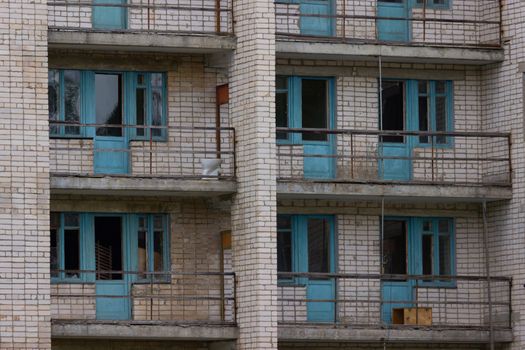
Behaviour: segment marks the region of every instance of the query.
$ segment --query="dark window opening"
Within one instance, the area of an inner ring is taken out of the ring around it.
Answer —
[[[407,274],[407,226],[405,221],[395,220],[384,220],[383,247],[383,274],[403,275]]]
[[[283,216],[279,215],[277,219],[277,272],[293,272],[292,259],[292,241],[291,220],[291,216]],[[289,278],[287,276],[282,278]]]
[[[405,131],[405,109],[404,105],[405,97],[405,83],[401,81],[390,81],[382,81],[382,114],[381,118],[382,126],[382,130],[389,131]],[[391,136],[382,136],[381,141],[385,142],[404,143],[404,137],[402,136],[393,135]]]
[[[60,213],[51,213],[50,228],[50,263],[51,277],[55,278],[60,276],[57,270],[59,270],[59,251],[58,236],[58,232],[60,225]]]
[[[288,108],[289,110],[288,100],[289,96],[288,91],[288,77],[277,77],[276,82],[276,126],[282,128],[289,128],[289,121]],[[276,136],[278,140],[288,139],[288,133],[278,132]]]
[[[122,260],[122,228],[121,217],[95,217],[95,255],[97,275],[98,280],[122,280],[122,273],[121,273],[123,265]]]
[[[422,275],[433,275],[433,260],[434,262],[433,253],[434,255],[433,248],[433,235],[423,235],[422,238]]]
[[[308,236],[308,272],[315,273],[330,273],[330,228],[327,220],[323,219],[309,219],[307,224]]]
[[[321,129],[328,129],[328,81],[326,80],[302,79],[302,128]],[[314,141],[327,141],[327,133],[303,133],[302,138],[303,140]]]

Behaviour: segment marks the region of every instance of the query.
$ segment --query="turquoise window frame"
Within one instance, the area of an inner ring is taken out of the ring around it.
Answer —
[[[308,219],[325,219],[329,221],[330,225],[330,272],[333,273],[336,267],[335,246],[335,229],[336,221],[334,215],[301,215],[279,214],[277,216],[285,216],[290,218],[291,224],[291,241],[292,245],[291,249],[292,259],[292,269],[291,273],[308,273],[308,257],[306,252],[308,251],[307,238],[307,226]],[[306,279],[302,277],[282,278],[278,278],[278,286],[301,286],[306,285]]]
[[[453,218],[442,217],[423,218],[413,218],[414,236],[414,242],[413,247],[416,259],[415,264],[415,275],[423,275],[423,252],[422,250],[423,236],[428,235],[432,236],[433,255],[432,258],[432,271],[433,281],[428,281],[422,280],[417,282],[419,287],[445,287],[452,288],[456,287],[456,281],[452,280],[438,280],[441,274],[440,267],[440,259],[439,255],[440,245],[439,238],[446,235],[439,231],[439,222],[445,220],[448,224],[448,233],[450,249],[449,255],[450,257],[450,274],[446,276],[455,276],[457,272],[456,267],[455,222]],[[422,230],[425,222],[431,222],[431,230],[427,231]]]
[[[415,90],[412,94],[415,95],[413,105],[413,115],[412,122],[415,130],[420,131],[419,118],[419,105],[418,100],[420,96],[426,96],[429,102],[428,105],[428,132],[437,132],[436,109],[436,103],[437,97],[445,97],[446,127],[445,132],[454,132],[454,95],[453,82],[448,80],[442,81],[432,80],[416,80],[412,85]],[[437,136],[428,136],[428,142],[421,142],[420,137],[416,137],[416,147],[432,147],[431,137],[434,139],[434,148],[450,148],[454,146],[454,139],[450,136],[446,136],[446,141],[442,143],[437,143],[436,140]],[[445,93],[437,93],[436,84],[439,82],[444,82]],[[427,93],[420,93],[419,88],[419,82],[426,82],[427,86]]]
[[[53,121],[61,122],[65,122],[65,80],[64,76],[66,71],[72,71],[80,73],[79,85],[79,97],[80,101],[79,105],[79,123],[83,123],[83,117],[82,108],[84,101],[83,94],[85,90],[82,83],[83,79],[81,71],[72,69],[56,69],[50,68],[48,75],[48,84],[49,82],[49,73],[54,72],[58,75],[58,86],[59,90],[58,95],[58,119]],[[49,133],[50,137],[69,138],[77,138],[83,136],[81,127],[78,127],[79,131],[78,133],[70,133],[66,132],[67,126],[59,124],[55,124],[55,128],[59,131],[54,133],[52,127],[50,124]]]
[[[131,231],[129,236],[132,243],[130,248],[131,256],[131,265],[134,271],[138,271],[138,241],[139,219],[143,218],[147,221],[146,233],[147,267],[145,273],[150,273],[154,272],[154,218],[159,216],[162,218],[163,240],[164,243],[162,252],[163,256],[163,272],[167,273],[164,277],[161,273],[161,278],[153,278],[154,282],[168,282],[170,278],[169,274],[171,270],[170,263],[170,249],[171,245],[169,231],[169,217],[167,214],[155,213],[153,214],[132,214],[130,222],[130,227]],[[133,281],[136,283],[148,283],[152,281],[152,278],[140,278],[139,273],[133,275]]]
[[[276,92],[282,92],[287,91],[288,95],[288,128],[302,128],[302,124],[301,120],[302,114],[301,108],[302,86],[302,80],[322,80],[327,82],[328,94],[327,98],[328,104],[328,123],[327,130],[333,129],[335,125],[335,79],[332,77],[308,76],[297,76],[278,75],[277,77],[288,78],[288,85],[287,89],[276,89]],[[289,133],[286,139],[276,139],[277,144],[288,145],[315,144],[317,141],[303,141],[301,133]],[[328,135],[328,141],[334,143],[334,135]]]
[[[57,242],[59,259],[58,264],[58,269],[63,271],[64,265],[64,230],[68,228],[64,226],[64,216],[68,214],[79,215],[79,260],[80,270],[94,271],[96,269],[95,260],[95,244],[94,217],[107,216],[118,216],[122,218],[123,230],[123,235],[126,239],[124,246],[124,254],[125,264],[131,267],[132,272],[138,270],[137,252],[138,248],[137,246],[138,238],[137,234],[138,226],[138,219],[141,215],[150,218],[148,222],[153,225],[153,217],[157,216],[161,216],[163,221],[163,238],[165,243],[163,247],[163,262],[164,270],[168,272],[171,270],[170,261],[170,248],[171,246],[169,224],[169,215],[165,213],[152,213],[148,214],[136,213],[97,213],[75,212],[57,212],[60,218],[59,228],[57,226]],[[78,277],[67,277],[64,272],[60,272],[58,277],[51,277],[51,283],[91,283],[95,282],[95,273],[89,272],[81,272]],[[126,276],[126,280],[131,282],[140,281],[135,274],[132,276]],[[152,242],[150,256],[152,260],[148,266],[153,266],[153,244]],[[153,226],[149,230],[153,237]],[[155,281],[156,283],[165,281],[160,279]]]
[[[146,98],[147,104],[146,108],[145,131],[144,135],[137,135],[135,127],[131,132],[125,129],[124,134],[131,140],[150,140],[150,129],[146,127],[153,125],[152,104],[153,88],[151,85],[151,76],[154,74],[162,74],[162,81],[161,92],[162,100],[161,131],[160,135],[151,137],[152,141],[166,141],[167,139],[167,101],[167,76],[165,72],[103,71],[68,69],[57,69],[49,69],[50,72],[58,72],[59,76],[59,121],[65,121],[64,75],[64,71],[75,71],[80,72],[80,123],[83,124],[87,123],[92,124],[96,123],[94,111],[94,102],[95,88],[94,81],[96,73],[113,73],[122,75],[123,103],[123,112],[124,110],[123,123],[126,125],[136,125],[136,89],[140,87],[146,88]],[[65,126],[59,126],[60,133],[52,133],[50,127],[50,137],[55,138],[90,138],[94,137],[94,128],[79,127],[79,133],[71,134],[65,134]],[[142,74],[146,77],[144,86],[137,86],[137,77]]]
[[[426,8],[429,9],[433,9],[448,10],[452,8],[451,4],[452,0],[445,0],[445,4],[436,4],[435,5],[434,0],[422,0],[427,3],[426,4]],[[413,4],[412,6],[416,8],[421,8],[425,7],[425,3],[420,4],[416,1],[418,0],[413,0]]]

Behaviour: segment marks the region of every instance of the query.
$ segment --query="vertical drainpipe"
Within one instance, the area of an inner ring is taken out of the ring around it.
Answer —
[[[491,280],[490,259],[489,255],[488,240],[487,210],[486,201],[484,198],[482,204],[483,228],[483,233],[485,256],[485,265],[487,284],[487,294],[488,308],[489,336],[490,350],[495,350],[494,332],[494,328],[492,320],[492,301]]]

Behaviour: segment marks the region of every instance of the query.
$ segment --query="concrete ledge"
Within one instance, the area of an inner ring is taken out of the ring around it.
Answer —
[[[364,183],[323,182],[308,181],[278,181],[277,188],[278,199],[329,199],[333,200],[350,199],[378,199],[382,198],[389,199],[417,201],[417,200],[437,202],[441,201],[452,202],[479,202],[483,200],[491,201],[502,200],[507,200],[512,198],[512,188],[501,186],[465,186],[414,184]]]
[[[94,32],[80,31],[65,31],[49,30],[48,35],[48,44],[50,48],[86,49],[95,50],[128,51],[164,52],[207,53],[211,53],[232,50],[236,47],[236,39],[232,36],[204,35],[140,33],[133,32],[115,33]]]
[[[51,194],[58,194],[112,195],[147,196],[182,196],[209,197],[233,194],[236,190],[236,183],[232,180],[200,179],[152,178],[113,176],[85,177],[61,175],[55,175],[51,174]]]
[[[151,323],[129,322],[77,321],[53,321],[52,324],[51,334],[52,338],[79,338],[114,339],[153,340],[193,340],[204,341],[233,340],[238,337],[238,329],[236,326],[216,325],[169,324],[164,322]]]
[[[504,61],[504,53],[503,49],[490,49],[420,46],[375,44],[357,43],[291,41],[277,38],[276,50],[278,57],[304,59],[350,60],[372,60],[376,61],[378,56],[381,55],[384,62],[397,62],[451,64],[465,64],[482,65]]]
[[[429,343],[476,344],[489,343],[489,331],[470,329],[380,329],[364,328],[360,329],[356,328],[351,329],[347,328],[335,328],[328,326],[288,326],[280,325],[278,331],[278,338],[280,342],[344,342],[367,343],[381,343],[384,341],[391,343],[416,343],[425,344]],[[512,330],[497,330],[495,333],[495,340],[499,343],[508,343],[513,341]]]

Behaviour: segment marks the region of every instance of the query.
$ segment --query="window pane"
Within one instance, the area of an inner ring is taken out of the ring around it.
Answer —
[[[72,230],[64,230],[64,268],[66,271],[66,277],[79,277],[80,261],[80,246],[79,229],[74,229]]]
[[[308,236],[308,272],[326,273],[330,272],[330,230],[328,221],[324,219],[309,219],[307,224]]]
[[[145,83],[145,75],[143,74],[137,74],[137,84],[140,85],[144,85]]]
[[[433,235],[423,235],[422,238],[422,275],[432,275],[433,273]]]
[[[288,88],[288,77],[278,76],[276,79],[276,89],[279,90],[287,90]]]
[[[59,265],[59,257],[58,232],[60,224],[60,213],[51,213],[50,228],[50,263],[51,277],[58,277],[60,274],[56,271],[60,269]]]
[[[144,88],[136,88],[136,126],[146,126],[146,92]],[[145,128],[136,128],[136,136],[145,136]]]
[[[445,235],[441,235],[439,238],[439,275],[452,275],[451,266],[451,253],[450,240],[450,236]]]
[[[64,214],[64,226],[67,227],[79,227],[79,214],[75,214],[69,213],[68,214]]]
[[[406,225],[405,221],[389,220],[385,220],[384,224],[383,245],[383,274],[394,274],[403,275],[407,273],[407,260],[406,237]]]
[[[65,122],[76,123],[80,123],[80,72],[73,70],[64,70],[64,106]],[[65,126],[65,134],[76,135],[80,134],[80,127],[76,126]]]
[[[48,75],[48,102],[49,120],[58,120],[60,112],[60,92],[59,75],[59,71],[55,70],[49,70]],[[55,124],[50,123],[50,134],[58,134],[59,127]]]
[[[148,271],[148,266],[147,261],[148,263],[147,248],[147,217],[139,217],[138,228],[138,258],[137,256],[138,264],[138,272],[144,272]],[[144,278],[147,276],[144,274],[139,274],[138,277],[140,278]]]
[[[423,224],[423,231],[426,232],[432,232],[432,222],[430,221],[424,221]]]
[[[291,236],[291,232],[287,231],[278,231],[277,236],[277,270],[279,272],[292,272],[292,253]],[[284,277],[288,279],[288,276]]]
[[[403,131],[405,126],[404,119],[404,82],[400,81],[382,81],[382,130],[391,131]],[[404,136],[384,136],[381,138],[383,142],[387,142],[404,143]]]
[[[288,215],[278,215],[277,217],[277,221],[278,231],[287,230],[291,230],[291,217]]]
[[[302,128],[324,129],[328,129],[328,85],[326,80],[320,80],[302,79]],[[305,140],[323,141],[327,140],[327,134],[304,133],[301,138]]]
[[[152,126],[162,126],[163,109],[163,105],[162,81],[163,81],[161,73],[151,73],[152,98]],[[162,136],[162,129],[158,128],[152,130],[153,136]]]
[[[450,221],[446,219],[440,219],[438,225],[438,229],[439,233],[444,234],[442,233],[448,234],[450,231],[450,224],[449,226]]]
[[[153,260],[154,258],[153,264],[154,262],[154,270],[155,272],[164,271],[165,267],[164,266],[164,231],[154,231],[154,245],[153,249],[154,255]],[[157,277],[161,277],[163,276],[159,276]]]
[[[419,131],[429,131],[429,127],[428,104],[428,97],[426,96],[419,96],[418,100],[419,112]],[[428,143],[428,136],[420,136],[420,143]]]
[[[121,74],[95,74],[96,122],[97,124],[122,125],[122,95]],[[96,133],[98,136],[122,136],[122,129],[119,127],[98,127]]]
[[[447,131],[447,124],[446,101],[446,96],[436,96],[436,131],[440,131],[443,132]],[[436,136],[436,143],[441,144],[446,143],[447,139],[445,136]]]
[[[445,94],[445,81],[436,81],[435,83],[436,89],[436,93],[439,94]]]
[[[276,92],[276,127],[289,128],[288,117],[288,92]],[[288,133],[280,132],[276,134],[277,139],[288,139]]]

